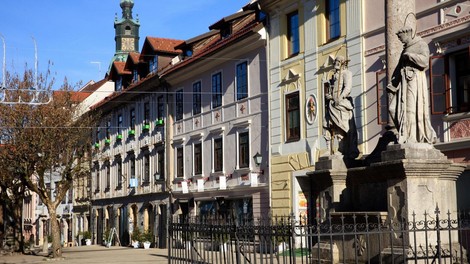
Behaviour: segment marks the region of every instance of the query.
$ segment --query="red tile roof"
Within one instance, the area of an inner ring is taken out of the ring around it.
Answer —
[[[95,83],[88,85],[79,91],[80,92],[93,92],[95,91],[103,85],[108,81],[106,78],[103,79]]]
[[[139,62],[140,54],[141,53],[134,52],[130,52],[128,56],[128,60],[126,61],[132,60],[130,61],[134,64],[138,64],[140,61]]]
[[[181,53],[181,50],[176,50],[175,47],[184,42],[183,40],[179,40],[163,38],[151,37],[146,37],[146,42],[147,42],[151,45],[152,49],[156,52],[163,52],[177,54]]]
[[[113,63],[113,67],[115,68],[117,73],[120,75],[132,74],[130,73],[132,72],[125,70],[125,64],[127,63],[123,62],[114,61]]]

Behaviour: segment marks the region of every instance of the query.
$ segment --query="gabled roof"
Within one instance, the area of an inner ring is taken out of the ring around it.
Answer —
[[[249,35],[263,26],[263,22],[257,20],[255,12],[251,10],[246,11],[241,11],[224,19],[222,19],[223,23],[230,23],[233,30],[232,34],[225,38],[223,38],[219,35],[206,38],[206,39],[198,37],[194,38],[205,40],[193,45],[194,52],[192,56],[186,58],[178,63],[165,68],[159,73],[163,77],[172,73],[185,66],[202,58],[209,56],[213,53],[218,51],[240,40]]]
[[[182,43],[176,46],[175,45],[175,49],[183,49],[195,43],[200,41],[211,37],[214,35],[219,33],[221,31],[217,30],[212,30],[210,31],[192,38],[182,42]]]
[[[247,15],[256,12],[253,10],[247,10],[245,11],[241,11],[231,15],[223,18],[217,22],[208,27],[210,28],[208,29],[219,29],[223,28],[225,24],[232,22],[232,21],[245,16]]]
[[[168,53],[177,55],[178,54],[182,51],[174,48],[185,41],[180,40],[164,38],[150,37],[146,37],[142,50],[143,54],[147,47],[152,48],[150,49],[156,53]]]
[[[103,85],[108,81],[106,78],[103,79],[95,83],[91,83],[83,87],[79,92],[86,92],[91,93],[95,91]]]
[[[128,63],[129,61],[133,63],[134,65],[139,63],[140,62],[139,57],[140,59],[140,53],[135,52],[131,52],[128,55],[128,60],[127,58]]]

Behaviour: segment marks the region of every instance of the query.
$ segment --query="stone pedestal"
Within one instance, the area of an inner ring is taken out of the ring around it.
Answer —
[[[437,206],[446,218],[449,211],[452,218],[456,219],[457,206],[456,197],[456,181],[466,166],[462,164],[457,164],[447,159],[447,157],[431,145],[427,144],[398,144],[388,146],[386,151],[382,152],[382,162],[375,164],[376,168],[388,175],[387,179],[388,189],[388,210],[389,216],[398,221],[407,220],[413,220],[413,213],[415,213],[415,220],[423,220],[425,212],[433,215]]]
[[[318,162],[315,165],[315,171],[307,174],[310,178],[312,186],[311,189],[316,195],[316,199],[319,204],[316,208],[321,210],[316,215],[323,218],[331,212],[335,212],[340,206],[344,196],[344,192],[346,189],[347,168],[343,160],[343,155],[331,155],[333,156],[320,157]]]
[[[386,151],[382,152],[382,161],[373,165],[378,171],[386,176],[387,182],[387,198],[389,219],[397,223],[404,223],[426,221],[432,226],[432,221],[452,219],[457,220],[456,181],[466,166],[462,164],[453,163],[446,156],[429,144],[398,144],[388,146]],[[436,245],[439,240],[444,249],[448,245],[458,243],[458,232],[450,231],[438,238],[436,232],[419,232],[415,233],[409,232],[403,240],[397,233],[396,238],[411,246],[417,246]],[[443,221],[440,226],[448,226]],[[418,229],[423,227],[417,225]]]

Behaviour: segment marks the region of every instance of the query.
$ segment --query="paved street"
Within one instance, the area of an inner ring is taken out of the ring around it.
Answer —
[[[96,246],[88,246],[64,248],[63,255],[64,259],[59,261],[52,261],[47,259],[43,256],[24,255],[4,256],[0,256],[0,264],[9,263],[56,263],[54,262],[71,264],[78,263],[84,263],[88,264],[93,263],[111,263],[115,264],[124,263],[168,263],[167,254],[167,249],[156,249],[152,248],[147,250],[141,249],[135,249],[127,247],[115,247],[107,248],[103,246]]]

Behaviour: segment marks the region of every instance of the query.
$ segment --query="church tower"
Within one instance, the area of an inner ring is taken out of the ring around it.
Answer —
[[[120,0],[120,6],[122,9],[122,18],[118,19],[116,14],[115,23],[114,21],[115,35],[116,51],[114,56],[113,61],[126,61],[129,52],[139,52],[139,30],[140,24],[139,19],[133,19],[132,11],[134,4],[134,0]]]

